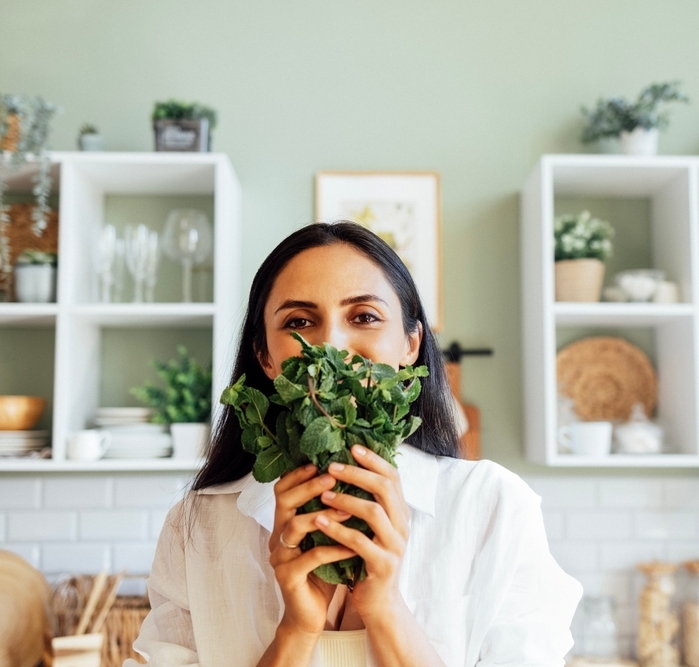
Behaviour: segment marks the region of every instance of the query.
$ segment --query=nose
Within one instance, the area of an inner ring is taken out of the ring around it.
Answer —
[[[353,344],[352,338],[350,334],[341,322],[329,322],[324,326],[320,327],[318,332],[320,340],[316,343],[327,343],[339,350],[347,350],[349,358],[356,353]]]

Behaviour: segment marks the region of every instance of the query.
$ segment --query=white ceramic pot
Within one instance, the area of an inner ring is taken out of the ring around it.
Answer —
[[[104,139],[102,135],[96,134],[82,134],[79,140],[81,151],[94,152],[103,151],[104,147]]]
[[[51,303],[56,301],[56,267],[48,264],[16,264],[15,269],[15,293],[19,302],[28,303]]]
[[[659,132],[657,128],[647,130],[638,126],[631,132],[621,132],[621,140],[622,152],[627,155],[634,155],[645,156],[656,155],[658,151],[658,144]]]
[[[207,423],[174,423],[170,425],[170,432],[172,437],[173,449],[173,458],[191,460],[202,458],[206,453],[210,436],[210,425]]]

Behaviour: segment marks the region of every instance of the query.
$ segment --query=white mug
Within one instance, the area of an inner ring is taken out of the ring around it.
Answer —
[[[607,421],[598,421],[596,422],[574,422],[569,425],[560,427],[559,432],[562,439],[566,441],[572,453],[577,455],[592,456],[608,456],[611,452],[612,430],[612,423]]]
[[[77,431],[69,438],[67,455],[69,459],[76,460],[91,461],[95,461],[101,458],[105,453],[111,443],[111,432],[93,429]]]

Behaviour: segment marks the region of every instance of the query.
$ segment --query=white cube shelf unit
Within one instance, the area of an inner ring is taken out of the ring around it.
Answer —
[[[699,467],[699,370],[698,366],[699,332],[699,157],[595,155],[543,155],[521,193],[521,279],[525,436],[526,455],[530,461],[548,466],[575,467]],[[556,370],[557,334],[569,327],[581,327],[596,330],[610,328],[624,332],[643,328],[651,331],[658,382],[657,418],[665,428],[669,453],[654,455],[612,455],[595,458],[559,453],[557,446],[557,393]],[[556,197],[641,198],[649,200],[652,268],[664,269],[668,279],[679,283],[683,302],[675,304],[636,303],[572,303],[555,301],[553,224]]]
[[[0,471],[40,472],[45,471],[192,470],[197,464],[193,461],[170,459],[115,459],[86,463],[66,459],[66,445],[70,433],[88,426],[99,404],[101,339],[104,328],[203,328],[212,330],[213,407],[229,379],[243,307],[241,292],[241,188],[228,157],[223,154],[199,153],[110,153],[52,152],[51,157],[54,186],[59,192],[59,255],[57,304],[0,303],[0,327],[54,327],[56,331],[52,431],[52,458],[43,460],[0,458]],[[205,195],[213,198],[213,300],[209,303],[93,303],[91,287],[93,283],[91,249],[92,232],[105,222],[105,198],[111,195]],[[31,190],[31,174],[37,165],[29,164],[9,178],[10,193]]]

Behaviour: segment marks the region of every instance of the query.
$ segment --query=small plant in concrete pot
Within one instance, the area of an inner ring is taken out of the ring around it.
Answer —
[[[156,144],[156,151],[186,151],[205,152],[211,150],[211,132],[217,124],[217,114],[215,110],[198,103],[186,103],[173,100],[163,102],[156,102],[152,115],[154,127]]]
[[[84,123],[80,129],[78,139],[78,143],[80,150],[88,152],[98,152],[104,150],[104,139],[97,127],[88,123]]]
[[[596,107],[590,110],[583,106],[582,111],[587,121],[582,137],[583,143],[597,142],[601,146],[610,140],[620,139],[622,153],[634,155],[653,155],[657,153],[659,131],[667,128],[669,124],[669,112],[662,106],[672,102],[688,103],[689,99],[680,89],[680,81],[659,84],[652,84],[642,90],[636,101],[632,103],[620,97],[598,100]]]
[[[152,423],[169,424],[173,442],[173,457],[191,460],[203,456],[208,445],[210,433],[212,376],[211,367],[203,368],[190,356],[185,346],[178,346],[177,350],[179,358],[165,363],[154,360],[150,363],[164,384],[164,388],[159,387],[150,382],[146,382],[140,387],[131,388],[130,393],[142,402],[156,410]]]
[[[589,211],[584,211],[578,214],[567,214],[556,217],[554,225],[555,293],[556,301],[595,302],[599,301],[604,277],[604,261],[611,256],[614,231],[609,223],[592,217]]]
[[[52,252],[46,252],[35,250],[25,250],[18,257],[14,268],[15,278],[15,293],[18,301],[25,303],[50,303],[56,301],[56,278],[57,254]]]

